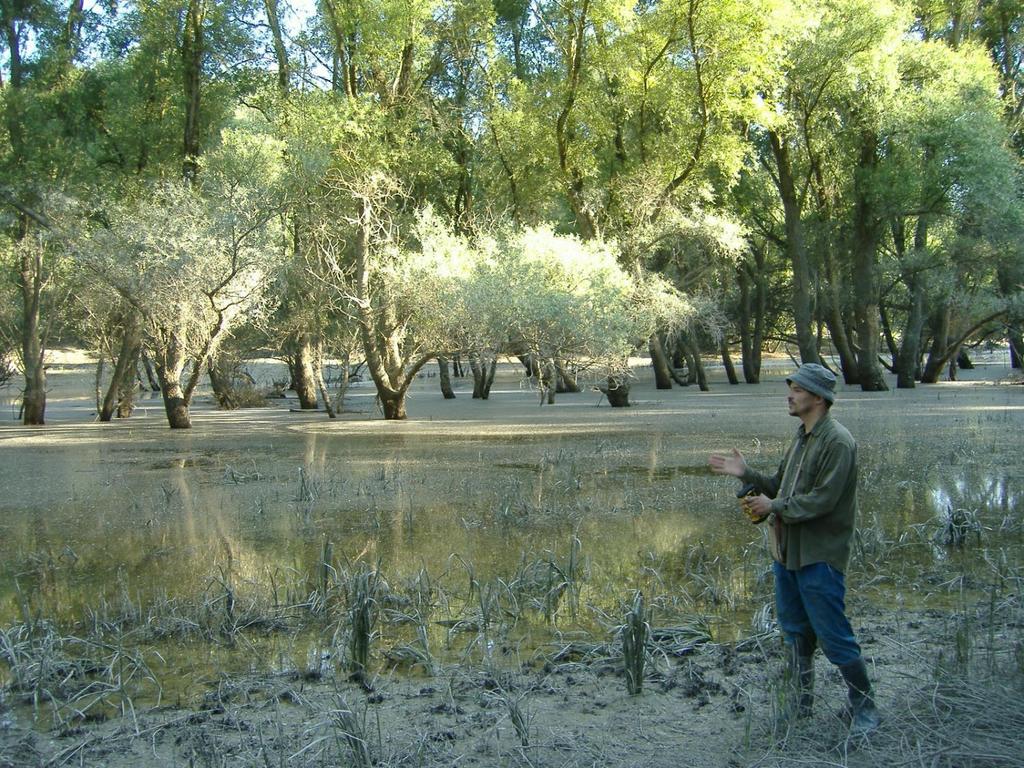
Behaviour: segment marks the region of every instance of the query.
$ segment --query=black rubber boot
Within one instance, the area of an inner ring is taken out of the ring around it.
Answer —
[[[848,687],[851,717],[850,732],[850,738],[862,738],[872,733],[880,726],[881,718],[871,694],[871,686],[868,678],[866,666],[862,658],[838,667]]]

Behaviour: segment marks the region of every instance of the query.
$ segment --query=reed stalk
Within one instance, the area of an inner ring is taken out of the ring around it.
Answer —
[[[353,575],[351,583],[350,592],[349,613],[351,628],[349,648],[350,669],[353,675],[363,675],[368,667],[373,633],[377,617],[377,593],[379,585],[377,571],[368,569]]]
[[[646,648],[650,627],[651,610],[646,607],[642,591],[636,591],[632,604],[625,617],[625,623],[622,629],[622,646],[627,690],[630,695],[637,695],[642,692],[646,655]]]
[[[331,712],[332,720],[341,738],[347,747],[351,758],[351,764],[357,768],[370,768],[373,764],[366,736],[365,723],[349,707],[343,698],[339,697],[337,708]]]

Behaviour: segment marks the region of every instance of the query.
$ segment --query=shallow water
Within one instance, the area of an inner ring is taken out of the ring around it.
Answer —
[[[90,422],[88,397],[54,399],[52,424],[40,429],[0,427],[0,626],[40,617],[73,631],[137,611],[136,624],[166,620],[171,605],[205,606],[208,612],[281,609],[302,604],[327,579],[342,580],[362,567],[378,567],[394,594],[406,596],[392,614],[420,612],[432,655],[442,661],[500,653],[518,662],[575,632],[605,638],[635,588],[652,597],[657,624],[671,624],[692,613],[707,617],[716,640],[749,632],[751,617],[770,597],[763,575],[767,564],[759,533],[738,514],[732,479],[712,477],[705,468],[707,453],[736,445],[763,471],[773,468],[796,426],[786,414],[781,382],[731,388],[720,382],[710,394],[686,388],[660,393],[642,379],[634,388],[634,408],[613,411],[594,392],[560,396],[556,405],[539,407],[537,397],[508,373],[487,402],[472,401],[464,388],[456,401],[442,401],[431,378],[420,381],[409,405],[408,423],[382,422],[365,390],[354,392],[341,419],[288,412],[287,405],[228,413],[197,409],[192,430],[171,432],[155,401],[145,414],[107,426]],[[851,568],[851,588],[864,582],[868,598],[948,605],[943,569],[977,567],[979,547],[1020,567],[1024,474],[1018,452],[1024,419],[1024,387],[950,385],[879,394],[843,392],[834,414],[859,438],[863,537]],[[244,632],[230,638],[147,639],[161,653],[165,695],[193,696],[222,669],[312,670],[339,662],[340,644],[332,633],[347,621],[339,602],[318,622],[305,622],[300,632]],[[472,615],[485,592],[505,611],[491,634],[452,631]],[[376,649],[413,642],[414,631],[400,622],[380,622]],[[431,582],[430,609],[406,604],[426,578]],[[946,542],[951,512],[963,529],[964,541]],[[568,574],[569,588],[550,600],[552,583]],[[969,582],[984,591],[984,572]],[[891,578],[876,578],[880,561]]]

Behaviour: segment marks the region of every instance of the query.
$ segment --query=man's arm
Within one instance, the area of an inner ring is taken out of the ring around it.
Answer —
[[[764,475],[750,469],[743,456],[737,449],[733,448],[730,454],[711,454],[708,463],[713,473],[731,475],[740,479],[743,483],[753,486],[756,493],[745,498],[743,502],[744,508],[755,518],[763,519],[771,510],[772,500],[778,493],[783,471],[784,461],[780,464],[776,473],[772,476]]]

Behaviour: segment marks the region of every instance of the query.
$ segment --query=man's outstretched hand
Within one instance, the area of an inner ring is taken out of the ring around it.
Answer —
[[[714,453],[709,456],[708,463],[712,471],[717,474],[723,474],[740,477],[746,473],[747,469],[747,465],[743,456],[736,448],[732,448],[731,454],[722,454]]]

